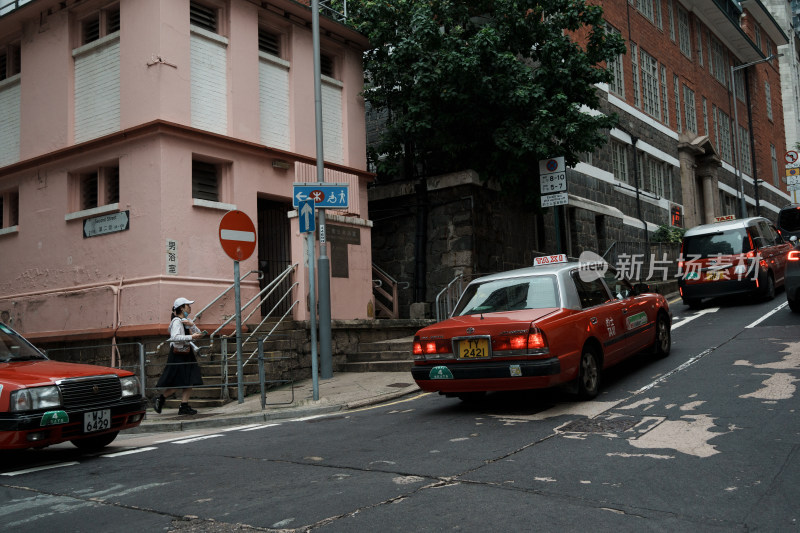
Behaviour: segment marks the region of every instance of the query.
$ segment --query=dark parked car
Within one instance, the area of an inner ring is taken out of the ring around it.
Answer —
[[[791,237],[792,241],[796,247],[788,253],[786,270],[785,287],[788,305],[793,312],[800,313],[800,240],[796,237]]]
[[[789,204],[780,210],[778,217],[776,226],[781,233],[784,239],[788,242],[793,236],[800,240],[800,204]]]

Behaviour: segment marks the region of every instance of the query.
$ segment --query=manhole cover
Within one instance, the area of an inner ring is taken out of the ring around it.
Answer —
[[[387,387],[400,388],[404,388],[409,386],[412,384],[406,383],[394,383],[386,385]]]
[[[612,419],[598,418],[593,419],[584,419],[571,422],[560,428],[561,431],[568,432],[591,433],[615,433],[627,431],[636,425],[641,420],[630,418],[616,418]]]

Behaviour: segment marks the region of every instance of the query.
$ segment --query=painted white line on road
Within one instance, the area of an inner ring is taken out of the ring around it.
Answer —
[[[712,352],[716,348],[710,348],[691,358],[676,368],[661,376],[649,384],[632,393],[635,395],[642,393],[652,388],[672,375],[685,369],[692,365],[705,356]]]
[[[194,434],[192,435],[186,436],[174,437],[167,439],[152,442],[154,443],[152,444],[159,444],[168,443],[180,440],[182,440],[199,436],[199,434]]]
[[[234,427],[226,428],[219,430],[222,432],[229,432],[233,431],[246,430],[252,428],[258,428],[263,426],[260,424],[250,424],[248,425],[236,426]]]
[[[103,455],[100,457],[106,457],[111,458],[128,455],[140,453],[157,449],[157,447],[145,447],[129,450],[108,454]]]
[[[333,414],[339,414],[337,413],[330,413],[332,414],[328,414],[316,415],[300,418],[289,420],[292,422],[298,422],[305,421],[322,418],[326,417],[333,416]]]
[[[750,324],[745,327],[745,329],[752,328],[762,322],[788,305],[788,302],[785,302],[780,305],[757,320]]]
[[[673,324],[671,328],[672,330],[676,329],[697,318],[706,314],[716,312],[720,310],[719,306],[714,308],[709,308],[701,311],[691,316],[685,318],[676,324]]]
[[[270,427],[278,426],[281,424],[275,423],[271,423],[273,424],[258,425],[257,427],[253,427],[240,430],[244,432],[257,430]]]
[[[207,435],[188,439],[172,441],[173,444],[183,444],[204,440],[224,436],[220,434],[210,434],[212,435]]]
[[[50,465],[43,466],[27,469],[11,472],[4,473],[0,474],[4,476],[14,476],[37,472],[52,469],[77,465],[81,463],[74,461],[72,462],[67,462]]]

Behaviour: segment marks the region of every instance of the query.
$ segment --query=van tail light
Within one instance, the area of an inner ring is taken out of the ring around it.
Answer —
[[[788,253],[787,260],[790,261],[800,261],[800,251],[796,250],[793,250]]]

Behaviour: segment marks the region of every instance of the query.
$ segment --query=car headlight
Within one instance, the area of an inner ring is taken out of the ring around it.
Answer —
[[[140,384],[138,377],[134,376],[129,376],[127,377],[121,377],[120,380],[122,395],[123,398],[128,397],[141,395]]]
[[[45,409],[58,407],[62,404],[59,389],[55,386],[45,386],[22,389],[12,392],[10,396],[10,412]]]

